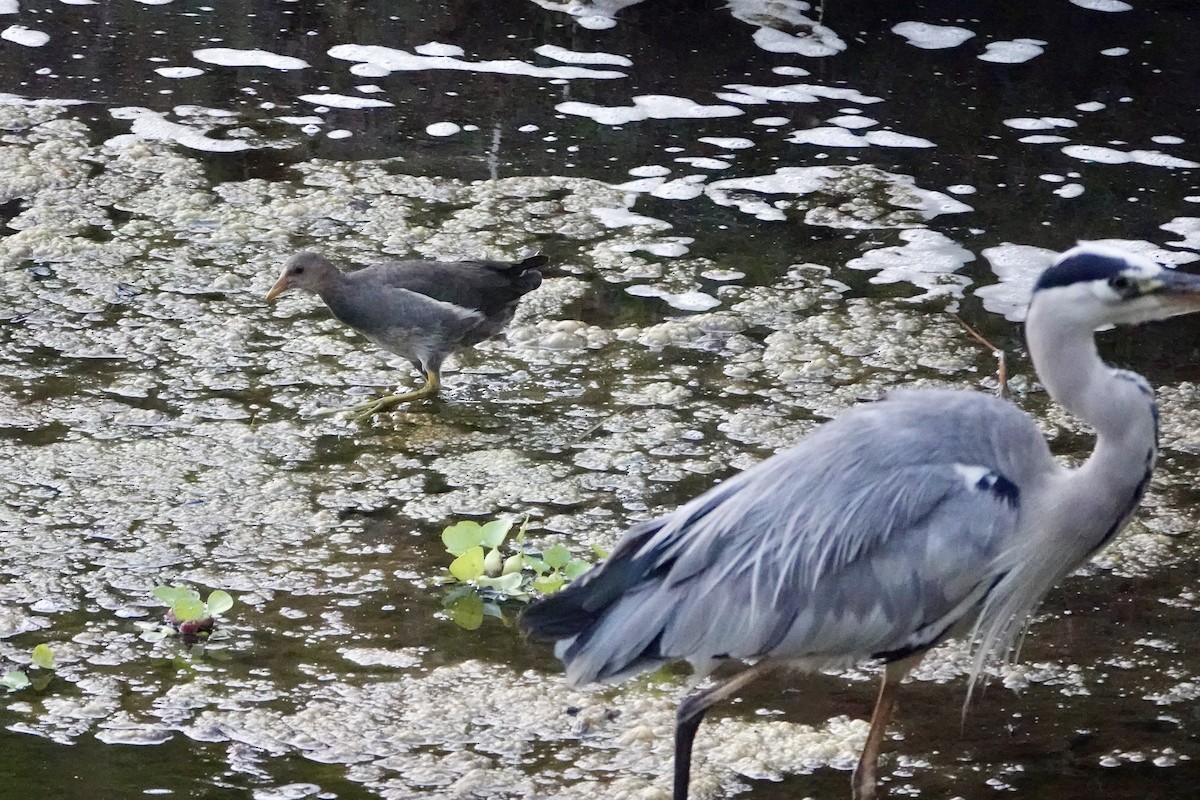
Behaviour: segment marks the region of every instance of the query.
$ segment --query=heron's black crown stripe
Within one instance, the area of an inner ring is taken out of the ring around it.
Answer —
[[[1092,252],[1084,251],[1061,260],[1043,272],[1035,286],[1035,291],[1071,285],[1076,283],[1108,279],[1131,265],[1123,258]]]

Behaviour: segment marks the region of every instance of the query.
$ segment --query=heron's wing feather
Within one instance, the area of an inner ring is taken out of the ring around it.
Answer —
[[[926,391],[896,394],[881,403],[859,407],[818,429],[800,444],[731,479],[624,540],[606,563],[563,593],[563,600],[588,609],[588,624],[563,637],[560,651],[575,682],[617,676],[666,660],[766,656],[838,661],[919,649],[940,639],[990,588],[996,553],[1009,546],[1019,518],[1020,486],[1054,464],[1034,424],[1012,406],[974,393]]]

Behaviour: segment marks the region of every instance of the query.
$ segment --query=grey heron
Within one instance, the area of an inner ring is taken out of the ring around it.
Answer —
[[[514,263],[487,260],[447,262],[413,260],[380,263],[344,274],[325,257],[313,252],[299,252],[288,259],[279,278],[264,298],[269,302],[291,287],[317,293],[335,317],[384,349],[408,359],[426,380],[416,391],[386,396],[346,409],[362,419],[405,402],[435,395],[440,389],[440,369],[445,358],[457,347],[473,345],[498,334],[512,319],[521,297],[541,285],[545,256],[534,255]]]
[[[825,423],[794,446],[708,490],[671,513],[632,527],[605,561],[562,591],[528,607],[520,622],[533,638],[554,641],[570,685],[616,680],[675,660],[690,661],[695,676],[704,677],[725,661],[751,663],[726,681],[688,695],[676,712],[674,800],[687,798],[692,741],[707,709],[780,665],[811,669],[876,659],[884,663],[881,687],[851,789],[855,800],[874,798],[880,747],[900,683],[930,648],[951,636],[968,635],[974,643],[973,682],[990,656],[1008,656],[1032,612],[1052,586],[1110,541],[1126,524],[1147,487],[1157,454],[1157,413],[1153,392],[1142,376],[1106,365],[1097,354],[1093,331],[1104,326],[1145,322],[1200,310],[1200,276],[1178,273],[1141,256],[1086,243],[1061,255],[1036,281],[1026,324],[1029,355],[1050,396],[1095,430],[1096,445],[1086,462],[1074,470],[1056,461],[1033,420],[1011,403],[981,392],[940,389],[897,390],[880,402],[862,404]]]

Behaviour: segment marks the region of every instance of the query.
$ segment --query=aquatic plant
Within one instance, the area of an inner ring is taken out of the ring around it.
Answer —
[[[490,521],[482,525],[473,521],[461,521],[443,529],[442,540],[448,552],[455,557],[441,581],[456,587],[446,595],[443,607],[455,623],[470,631],[480,627],[486,615],[504,620],[501,603],[508,601],[526,602],[536,596],[554,593],[589,569],[592,563],[575,555],[563,544],[555,544],[541,551],[526,549],[525,539],[528,522],[527,517],[512,539],[508,538],[513,526],[513,521],[500,519]],[[605,554],[598,548],[593,548],[598,557]]]
[[[12,691],[31,687],[37,691],[41,691],[51,680],[55,666],[55,656],[50,646],[42,642],[34,647],[30,656],[30,662],[27,666],[7,671],[0,675],[0,685]]]
[[[153,596],[168,605],[164,623],[138,623],[142,630],[141,638],[147,641],[156,642],[172,636],[177,636],[186,644],[190,645],[209,640],[215,632],[216,624],[215,617],[231,608],[234,602],[232,596],[220,589],[211,592],[205,601],[201,601],[199,592],[188,587],[159,585],[152,592]]]

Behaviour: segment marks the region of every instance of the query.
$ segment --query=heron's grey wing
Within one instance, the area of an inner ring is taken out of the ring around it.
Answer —
[[[663,518],[634,529],[605,564],[550,601],[562,604],[555,634],[572,682],[614,678],[669,660],[686,658],[701,667],[724,658],[776,657],[831,662],[874,656],[893,658],[935,644],[973,610],[997,579],[996,557],[1011,546],[1020,514],[1020,485],[1055,464],[1031,420],[1011,406],[975,393],[925,391],[895,394],[882,403],[860,407],[819,428],[798,445],[733,478]],[[572,630],[564,621],[572,614],[587,622]],[[537,613],[529,626],[539,633]],[[541,619],[555,617],[552,606]]]

